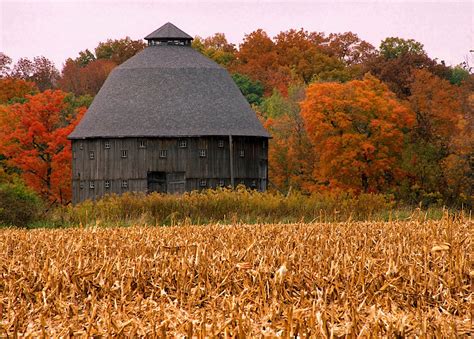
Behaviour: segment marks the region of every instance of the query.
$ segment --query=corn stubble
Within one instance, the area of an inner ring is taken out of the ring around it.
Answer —
[[[50,230],[32,230],[7,229],[0,231],[0,336],[93,336],[97,335],[218,337],[273,336],[325,337],[352,336],[467,336],[472,330],[472,237],[473,223],[469,220],[452,220],[445,218],[439,221],[363,222],[259,225],[105,228]]]

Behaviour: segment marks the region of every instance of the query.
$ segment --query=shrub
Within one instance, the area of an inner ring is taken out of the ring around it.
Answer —
[[[12,182],[8,182],[0,183],[0,225],[11,225],[24,227],[38,218],[41,207],[41,200],[32,190],[28,188],[19,180],[15,180]]]
[[[350,193],[322,193],[307,195],[297,192],[286,195],[272,192],[259,192],[239,187],[235,190],[223,189],[190,192],[180,195],[129,193],[120,196],[114,195],[107,196],[97,201],[86,201],[75,206],[60,207],[55,211],[52,221],[56,223],[73,224],[90,224],[99,221],[108,224],[127,224],[170,225],[186,223],[199,224],[216,223],[269,223],[309,221],[317,220],[321,221],[366,220],[375,218],[379,215],[393,208],[393,202],[390,196],[371,194],[354,195]]]

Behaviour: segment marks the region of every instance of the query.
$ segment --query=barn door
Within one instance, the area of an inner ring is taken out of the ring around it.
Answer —
[[[164,172],[148,172],[147,177],[147,183],[148,193],[155,192],[162,193],[166,193],[167,191],[166,173]]]
[[[260,160],[259,171],[260,187],[260,191],[264,192],[267,188],[267,179],[268,167],[267,160]]]
[[[171,173],[167,173],[166,177],[167,181],[167,192],[173,194],[181,194],[185,192],[185,172],[169,172]]]

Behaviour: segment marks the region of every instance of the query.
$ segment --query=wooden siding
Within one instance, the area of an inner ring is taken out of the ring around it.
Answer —
[[[147,176],[149,172],[164,172],[168,173],[185,172],[186,186],[187,191],[219,186],[221,180],[225,181],[225,187],[231,184],[230,171],[229,137],[202,137],[200,138],[133,138],[111,139],[88,139],[72,141],[73,155],[73,202],[75,203],[88,199],[95,199],[109,193],[119,194],[129,191],[147,191]],[[241,184],[261,190],[266,190],[267,182],[268,142],[267,138],[251,137],[233,137],[233,161],[235,185]],[[179,140],[187,140],[187,147],[183,148],[179,147]],[[166,150],[166,158],[160,157],[161,150]],[[199,185],[202,179],[206,179],[206,186]],[[200,157],[200,150],[205,150],[206,156]],[[123,159],[121,151],[127,151],[127,157]],[[140,147],[140,141],[145,141],[146,148]],[[110,188],[105,187],[105,180],[110,181]],[[123,180],[127,180],[127,188],[122,187]],[[225,147],[218,147],[220,139]],[[90,152],[94,153],[94,159],[90,159]],[[94,188],[89,188],[92,181]],[[106,149],[106,143],[111,147]],[[244,156],[241,158],[241,150]]]

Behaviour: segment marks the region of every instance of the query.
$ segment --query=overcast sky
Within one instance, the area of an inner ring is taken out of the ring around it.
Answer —
[[[229,41],[238,45],[246,34],[262,27],[271,36],[292,28],[329,33],[352,31],[360,37],[378,47],[382,39],[391,36],[414,39],[423,43],[428,54],[452,65],[464,61],[474,47],[474,1],[449,1],[443,0],[435,2],[419,1],[414,2],[385,0],[357,2],[353,1],[216,1],[138,1],[42,0],[18,1],[0,0],[0,50],[14,59],[43,55],[53,60],[60,69],[65,59],[77,56],[78,52],[87,48],[92,49],[101,41],[129,36],[134,39],[142,38],[166,22],[170,21],[189,34],[205,37],[217,32],[224,32]]]

